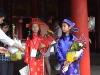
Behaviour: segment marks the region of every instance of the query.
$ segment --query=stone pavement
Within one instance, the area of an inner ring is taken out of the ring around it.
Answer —
[[[91,75],[100,75],[100,53],[91,53],[91,57],[90,55],[91,59]]]
[[[92,65],[91,68],[91,75],[100,75],[100,64],[99,66],[95,65]]]

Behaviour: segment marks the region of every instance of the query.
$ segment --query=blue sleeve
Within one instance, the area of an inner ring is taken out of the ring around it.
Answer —
[[[77,37],[73,35],[73,40],[79,39]]]
[[[64,62],[66,60],[63,56],[61,50],[62,50],[61,45],[61,44],[58,40],[58,44],[56,46],[57,52],[56,50],[58,61],[60,62]]]

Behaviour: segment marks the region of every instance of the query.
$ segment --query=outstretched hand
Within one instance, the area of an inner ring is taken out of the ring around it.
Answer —
[[[7,53],[8,51],[6,48],[2,47],[0,47],[0,53]]]
[[[64,64],[64,66],[69,65],[71,63],[67,61],[65,61]]]
[[[23,52],[25,52],[25,49],[21,47],[19,49]]]

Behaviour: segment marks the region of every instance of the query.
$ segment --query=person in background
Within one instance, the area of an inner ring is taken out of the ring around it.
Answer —
[[[5,15],[1,9],[0,10],[0,24],[4,22],[2,20],[5,16]],[[0,47],[0,53],[6,53],[7,51],[7,49],[3,47]]]
[[[38,18],[39,22],[43,25],[40,25],[40,27],[41,33],[39,33],[43,36],[48,33],[46,32],[49,30],[49,26],[44,22],[43,18]]]
[[[55,40],[57,44],[58,40],[61,36],[62,35],[62,31],[60,25],[59,27],[59,22],[58,18],[54,18],[53,20],[53,24],[54,28],[53,26],[54,30],[53,28],[54,36],[55,34],[58,38],[58,39]],[[55,70],[60,70],[61,65],[60,64],[59,62],[55,67]],[[56,44],[54,48],[54,49],[56,53]]]
[[[1,28],[0,29],[0,35],[3,35],[1,36],[0,37],[0,41],[10,46],[16,47],[17,48],[22,51],[24,51],[24,49],[20,46],[17,44],[10,38],[3,32]],[[3,11],[1,9],[0,11],[0,24],[2,24],[4,19],[5,19],[5,15]],[[8,49],[3,48],[3,51]],[[2,49],[2,48],[1,47],[1,49]]]
[[[0,47],[0,53],[5,53],[9,51],[5,48],[3,47],[2,47]]]
[[[45,62],[47,73],[49,75],[51,75],[51,68],[49,60],[50,54],[50,50],[46,50],[48,51],[46,52],[44,58],[45,56]],[[44,23],[44,25],[40,25],[41,35],[45,36],[45,34],[47,34],[48,29],[49,31],[49,26],[44,22],[43,21],[40,17],[39,22]],[[52,22],[50,19],[48,23],[51,24]]]
[[[53,21],[53,17],[51,16],[50,16],[46,18],[46,22],[45,22],[49,27],[49,29],[53,31],[53,24],[52,26]]]
[[[62,34],[62,32],[61,28],[59,24],[59,20],[56,18],[54,19],[53,20],[53,24],[54,28],[53,26],[54,30],[53,28],[54,35],[58,36],[58,38],[60,38]]]
[[[13,62],[11,62],[9,57],[10,57],[10,53],[9,56],[6,56],[6,54],[4,54],[0,53],[0,75],[13,75]],[[7,33],[9,29],[9,25],[5,22],[1,24],[1,28],[5,34],[6,33]],[[0,46],[3,47],[7,48],[7,45],[2,43],[3,42],[0,42]]]

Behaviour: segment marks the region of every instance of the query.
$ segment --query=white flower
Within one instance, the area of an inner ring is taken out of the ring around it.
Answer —
[[[80,44],[78,45],[82,47],[84,45],[82,43],[78,43]]]

